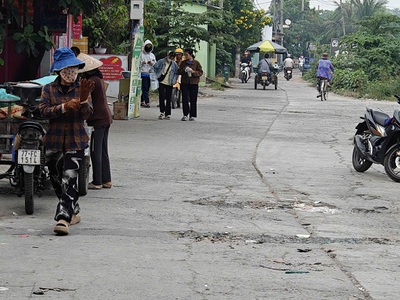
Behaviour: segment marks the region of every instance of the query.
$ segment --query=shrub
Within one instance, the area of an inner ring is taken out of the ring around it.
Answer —
[[[367,86],[367,80],[368,80],[367,76],[363,70],[358,70],[354,71],[349,69],[342,70],[336,70],[333,80],[333,90],[343,90],[353,92],[357,92],[361,94],[362,89]]]

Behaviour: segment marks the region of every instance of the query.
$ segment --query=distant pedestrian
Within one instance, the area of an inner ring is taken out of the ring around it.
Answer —
[[[79,71],[80,77],[89,79],[95,83],[94,88],[91,93],[93,109],[93,113],[86,121],[88,125],[93,127],[93,131],[91,135],[90,153],[92,165],[92,182],[89,183],[88,188],[91,189],[98,190],[102,188],[110,188],[112,187],[110,163],[108,152],[108,139],[109,131],[112,121],[112,116],[108,104],[106,95],[105,84],[103,79],[103,75],[99,69],[104,64],[99,60],[84,53],[80,53],[77,58],[84,62],[85,62],[85,67]]]
[[[183,114],[181,121],[194,121],[197,116],[197,108],[198,86],[200,78],[203,74],[202,66],[199,61],[195,60],[195,56],[193,50],[189,48],[185,50],[185,59],[181,63],[178,70],[178,74],[182,75],[181,82],[183,112]]]
[[[142,82],[141,107],[150,107],[150,103],[149,94],[151,81],[150,77],[150,73],[153,72],[153,67],[156,62],[155,55],[152,53],[153,49],[153,45],[150,40],[145,40],[143,51],[141,53],[141,76]]]
[[[173,51],[169,51],[166,57],[158,61],[154,66],[154,70],[157,77],[159,81],[159,106],[160,112],[159,119],[163,119],[170,120],[171,112],[171,103],[172,89],[177,80],[178,74],[178,65],[174,60],[175,54]]]

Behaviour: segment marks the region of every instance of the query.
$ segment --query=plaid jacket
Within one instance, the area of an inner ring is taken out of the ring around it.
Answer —
[[[76,82],[70,86],[66,94],[63,93],[60,83],[60,76],[54,81],[44,86],[42,90],[40,106],[39,106],[42,117],[49,119],[49,128],[45,136],[44,141],[45,147],[50,150],[57,151],[63,151],[80,150],[85,149],[88,145],[89,138],[84,127],[84,121],[94,112],[90,101],[81,105],[80,109],[76,111],[70,111],[62,112],[62,103],[68,102],[69,100],[79,98],[80,90],[80,86],[79,82]]]

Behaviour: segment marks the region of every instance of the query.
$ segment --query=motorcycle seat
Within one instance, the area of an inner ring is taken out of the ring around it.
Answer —
[[[32,121],[26,121],[19,126],[18,131],[20,131],[27,128],[33,128],[39,131],[43,136],[46,132],[43,126],[39,123]]]
[[[387,114],[381,111],[377,110],[369,109],[373,118],[376,122],[378,124],[382,126],[386,126],[384,124],[386,119],[391,118]]]

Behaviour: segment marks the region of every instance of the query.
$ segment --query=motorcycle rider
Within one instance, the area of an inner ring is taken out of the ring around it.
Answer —
[[[283,61],[284,69],[284,76],[286,79],[287,73],[288,68],[294,69],[294,62],[292,58],[291,59],[291,54],[288,54],[286,59]]]
[[[271,75],[270,68],[270,64],[268,60],[269,58],[269,54],[265,52],[264,59],[260,60],[260,62],[258,64],[258,75],[260,78],[262,70],[266,70],[268,75],[268,78],[270,78],[270,73]]]
[[[322,57],[318,62],[317,69],[317,87],[318,93],[317,98],[322,96],[321,95],[321,80],[323,79],[327,79],[330,85],[333,76],[334,68],[331,62],[328,58],[328,54],[323,52]]]
[[[252,72],[252,61],[250,56],[250,52],[247,50],[245,50],[244,55],[241,59],[240,63],[244,63],[248,64],[249,68],[249,78]]]

